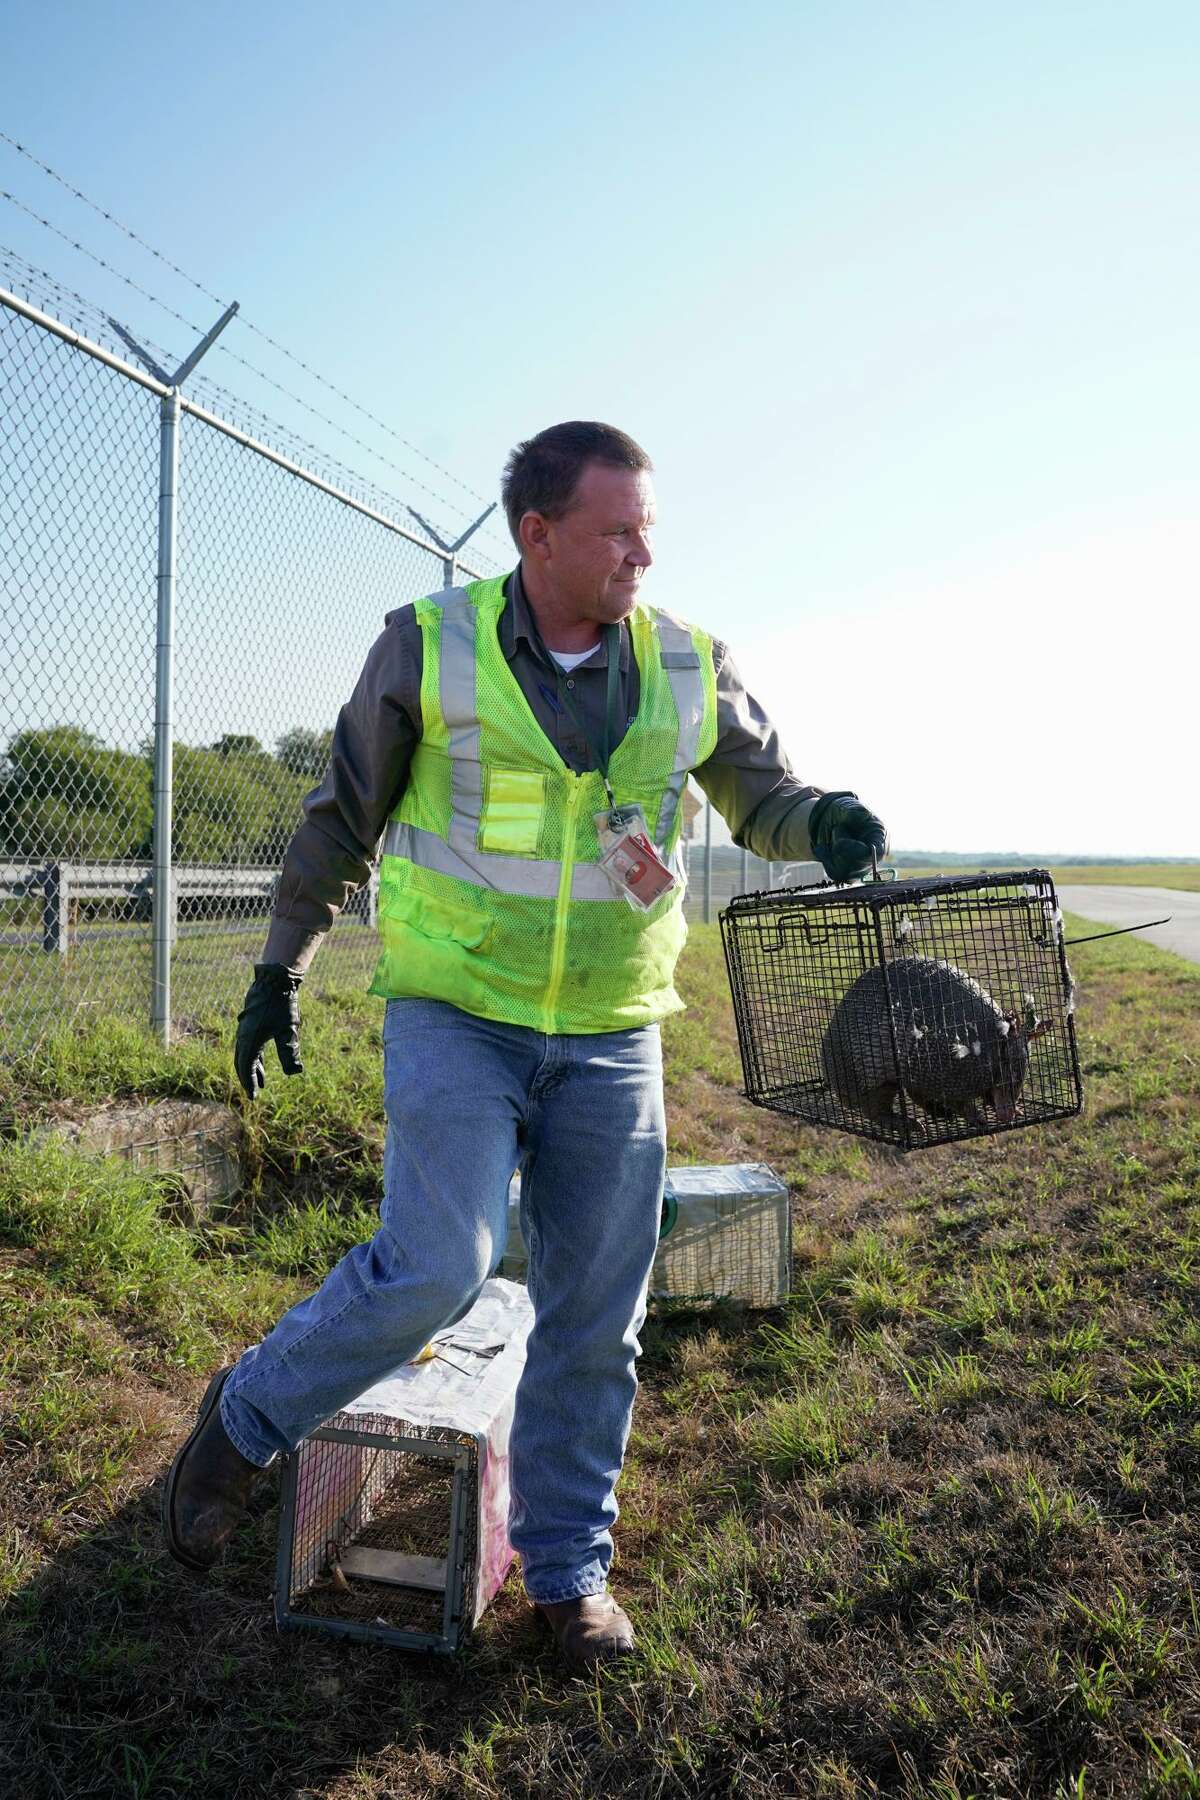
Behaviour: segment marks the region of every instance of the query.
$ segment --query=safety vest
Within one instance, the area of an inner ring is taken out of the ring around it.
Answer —
[[[682,903],[685,871],[678,847],[688,773],[708,759],[716,740],[716,693],[710,637],[665,613],[639,605],[626,621],[640,674],[639,711],[612,755],[608,776],[618,805],[640,803],[655,843],[679,883],[646,914],[632,909],[597,863],[601,852],[593,817],[607,806],[600,773],[575,774],[544,735],[499,645],[498,623],[505,604],[502,578],[449,589],[414,604],[423,644],[422,730],[406,787],[384,835],[378,913],[382,950],[370,991],[385,997],[417,996],[444,1000],[472,1014],[550,1033],[597,1033],[647,1024],[682,1008],[672,978],[686,934]]]

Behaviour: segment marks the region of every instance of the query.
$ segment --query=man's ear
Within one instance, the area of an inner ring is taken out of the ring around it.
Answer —
[[[549,522],[544,515],[534,511],[527,511],[522,517],[519,523],[518,531],[522,553],[536,560],[547,561],[551,553],[549,538]]]

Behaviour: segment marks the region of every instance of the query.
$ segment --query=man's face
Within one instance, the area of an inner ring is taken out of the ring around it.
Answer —
[[[653,560],[650,537],[654,522],[655,496],[649,475],[591,461],[583,468],[570,510],[560,519],[550,520],[526,514],[528,524],[538,523],[528,547],[552,582],[557,602],[577,618],[602,624],[619,621],[632,612],[638,600],[640,579]]]

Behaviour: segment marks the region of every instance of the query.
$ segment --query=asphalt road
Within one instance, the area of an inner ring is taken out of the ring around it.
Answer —
[[[1124,926],[1171,915],[1171,923],[1136,935],[1158,946],[1200,963],[1200,893],[1151,887],[1070,885],[1056,889],[1063,909],[1104,925]]]

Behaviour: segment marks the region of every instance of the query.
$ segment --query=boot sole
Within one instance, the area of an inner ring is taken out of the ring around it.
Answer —
[[[172,1463],[164,1486],[161,1504],[161,1522],[167,1549],[174,1559],[193,1572],[207,1573],[214,1564],[196,1559],[181,1546],[176,1535],[173,1509],[178,1480],[185,1459],[194,1442],[219,1402],[224,1385],[233,1371],[233,1364],[218,1371],[210,1381],[201,1403],[193,1429],[177,1453]]]

